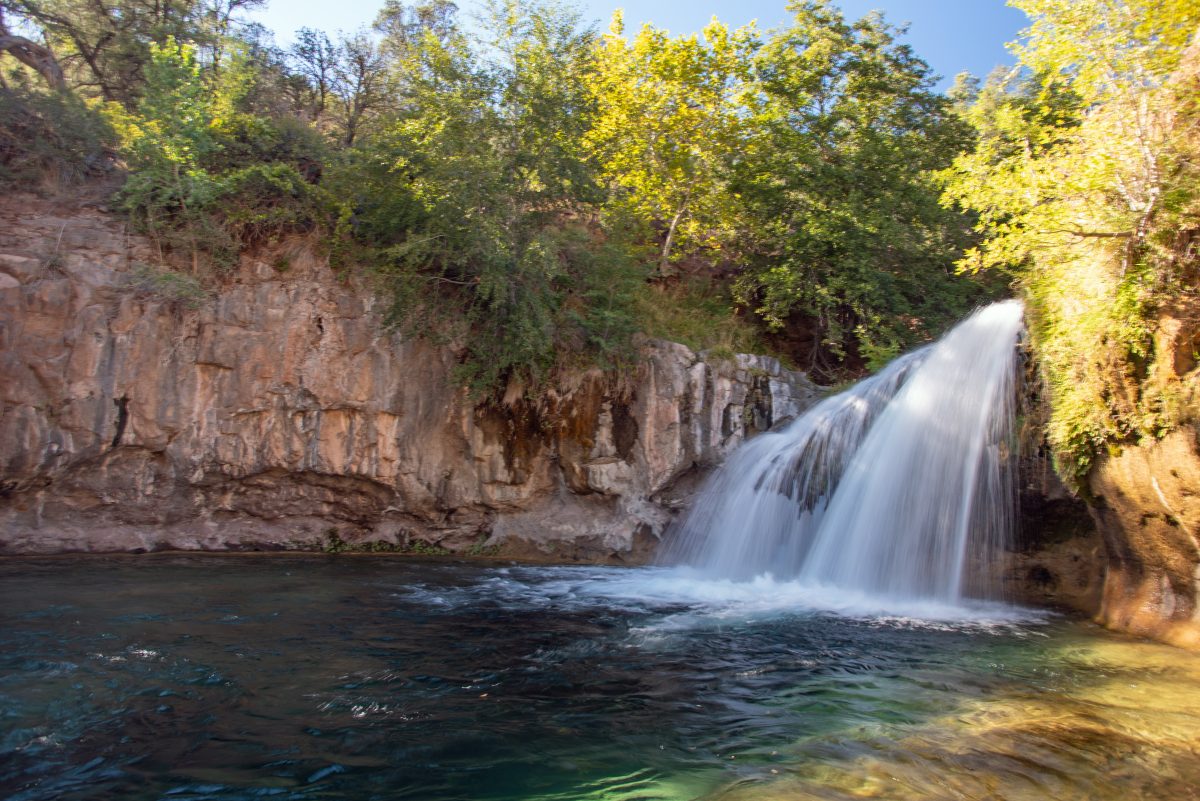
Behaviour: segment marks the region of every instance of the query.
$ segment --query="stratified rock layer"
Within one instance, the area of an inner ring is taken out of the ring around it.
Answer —
[[[317,547],[332,540],[466,551],[485,547],[536,558],[633,560],[643,559],[696,477],[751,434],[798,414],[816,398],[816,387],[765,356],[709,361],[678,344],[646,342],[641,372],[619,383],[598,372],[577,374],[533,404],[519,392],[499,408],[476,408],[450,380],[455,353],[384,333],[370,294],[347,285],[301,242],[264,260],[247,259],[219,290],[198,299],[182,295],[164,281],[148,280],[159,260],[151,248],[100,212],[55,213],[30,197],[0,209],[0,550],[12,553],[197,549]]]

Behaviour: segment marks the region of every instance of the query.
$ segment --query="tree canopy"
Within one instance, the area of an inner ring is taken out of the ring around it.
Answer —
[[[930,71],[878,14],[850,22],[827,0],[797,0],[788,6],[793,19],[779,30],[732,29],[715,19],[698,34],[674,35],[649,25],[627,33],[619,13],[603,34],[554,0],[483,0],[468,22],[450,0],[383,3],[374,30],[335,35],[303,29],[285,50],[244,16],[258,0],[113,0],[0,0],[0,8],[62,66],[61,83],[5,56],[0,111],[0,164],[15,181],[21,164],[95,164],[101,152],[124,169],[116,204],[172,258],[196,272],[234,263],[240,250],[265,246],[286,235],[318,232],[341,269],[361,271],[390,302],[388,321],[407,332],[451,342],[462,356],[462,380],[482,395],[508,382],[535,383],[565,364],[621,364],[638,329],[685,339],[697,347],[773,347],[795,364],[830,379],[852,375],[930,337],[996,290],[997,281],[954,273],[953,263],[974,240],[972,214],[938,205],[934,171],[946,168],[974,135],[950,99],[933,92]],[[48,139],[50,149],[33,153],[24,132],[31,124],[79,134]]]
[[[1178,237],[1200,226],[1196,100],[1200,7],[1186,0],[1012,0],[1033,22],[1018,50],[1022,68],[992,77],[966,114],[977,133],[977,145],[943,173],[947,201],[976,212],[982,241],[959,261],[962,270],[1001,269],[1017,276],[1030,302],[1034,342],[1050,388],[1052,407],[1050,436],[1068,475],[1083,476],[1098,452],[1129,438],[1163,434],[1189,413],[1176,391],[1145,383],[1146,366],[1154,357],[1153,331],[1159,312],[1196,296],[1196,257]],[[1193,64],[1180,69],[1190,51]]]

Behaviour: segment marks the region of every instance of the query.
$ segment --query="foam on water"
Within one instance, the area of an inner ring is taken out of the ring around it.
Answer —
[[[768,572],[746,580],[711,577],[703,571],[686,566],[633,568],[535,567],[500,569],[477,583],[450,588],[421,585],[406,588],[402,594],[432,608],[463,610],[490,607],[514,611],[544,608],[593,614],[604,610],[647,614],[638,632],[683,630],[806,615],[831,615],[885,625],[983,631],[991,629],[1007,631],[1045,620],[1045,613],[982,600],[946,603],[934,599],[886,600],[867,592],[811,583],[801,579],[779,579]]]

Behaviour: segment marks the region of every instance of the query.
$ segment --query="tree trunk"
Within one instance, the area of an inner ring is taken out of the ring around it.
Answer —
[[[670,256],[678,226],[687,210],[691,195],[691,190],[689,190],[677,210],[670,223],[660,256],[658,271],[660,277],[666,277],[668,273]]]

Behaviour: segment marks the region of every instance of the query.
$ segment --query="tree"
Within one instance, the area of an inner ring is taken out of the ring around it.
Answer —
[[[699,37],[693,36],[672,38],[664,31],[645,25],[631,42],[625,41],[622,12],[615,13],[610,31],[602,39],[592,90],[598,110],[595,126],[586,136],[613,190],[612,207],[645,225],[659,225],[664,230],[658,258],[658,274],[667,276],[675,252],[717,245],[729,237],[736,201],[726,188],[728,166],[740,148],[743,124],[740,102],[750,71],[750,58],[757,34],[752,26],[731,32],[714,18]]]
[[[151,46],[172,37],[179,42],[189,42],[208,55],[208,68],[216,69],[223,49],[222,40],[229,34],[232,21],[237,13],[261,4],[262,0],[123,0],[109,4],[92,0],[0,0],[0,8],[44,31],[47,47],[58,55],[69,85],[130,108],[136,105],[145,78],[143,73],[151,58]]]
[[[62,69],[51,50],[27,38],[11,33],[4,18],[4,8],[0,5],[0,53],[7,52],[22,63],[39,73],[52,89],[62,90],[67,87]]]
[[[364,31],[341,39],[336,50],[337,59],[333,62],[331,90],[338,107],[336,122],[341,131],[341,144],[346,147],[353,146],[363,127],[387,103],[389,95],[387,61],[379,48]]]
[[[387,0],[375,19],[374,28],[383,35],[382,49],[398,62],[408,57],[414,49],[420,47],[425,36],[429,33],[444,45],[457,31],[457,5],[449,0],[428,0],[411,4],[406,4],[397,0]]]
[[[268,0],[199,0],[196,14],[198,35],[195,41],[202,54],[202,60],[206,61],[212,71],[217,74],[222,69],[230,42],[238,38],[235,33],[241,24],[237,17],[240,13],[264,6]]]
[[[289,63],[297,74],[302,76],[311,90],[312,100],[307,113],[314,122],[319,124],[326,112],[327,106],[337,80],[337,67],[341,53],[324,32],[305,27],[297,30],[295,42],[288,51]]]
[[[934,334],[967,311],[981,294],[979,285],[952,276],[952,263],[965,244],[969,222],[962,215],[941,209],[931,171],[944,166],[968,143],[968,132],[945,98],[934,93],[929,68],[895,37],[897,32],[875,14],[851,24],[827,1],[791,2],[792,24],[772,34],[754,58],[756,82],[748,103],[751,137],[745,158],[738,162],[736,189],[746,205],[743,246],[751,265],[737,284],[737,296],[779,331],[801,315],[814,330],[808,365],[828,372],[854,352],[871,366],[879,366],[903,349]]]
[[[121,203],[139,228],[170,244],[178,233],[192,258],[192,267],[196,269],[208,220],[203,209],[220,193],[220,185],[202,164],[220,147],[213,130],[213,106],[211,94],[203,81],[194,46],[169,38],[161,45],[151,44],[145,71],[146,84],[135,113],[126,111],[116,103],[108,105],[108,117],[121,138],[124,157],[131,172],[121,192]]]
[[[594,50],[594,37],[578,30],[578,17],[550,3],[523,3],[507,0],[489,5],[486,23],[472,35],[459,31],[444,37],[429,29],[407,53],[404,104],[397,122],[362,148],[366,164],[388,164],[387,178],[369,181],[370,194],[356,199],[358,229],[385,248],[384,278],[394,294],[391,322],[419,334],[449,336],[464,348],[461,378],[479,394],[511,380],[528,385],[546,377],[558,360],[572,357],[611,360],[633,332],[627,292],[635,280],[618,248],[587,226],[603,196],[581,141],[594,113],[587,83]],[[407,209],[397,208],[400,196],[410,199]]]
[[[1196,148],[1186,109],[1195,101],[1171,82],[1200,23],[1200,8],[1188,0],[1013,0],[1033,21],[1016,51],[1024,68],[987,84],[967,115],[977,131],[978,145],[943,174],[947,201],[976,211],[983,241],[960,262],[963,270],[1000,269],[1016,273],[1028,298],[1033,339],[1051,395],[1050,437],[1065,476],[1080,478],[1106,443],[1167,430],[1178,422],[1180,411],[1163,395],[1138,386],[1139,365],[1151,357],[1151,334],[1157,312],[1187,290],[1187,273],[1171,247],[1179,229],[1198,225]]]

